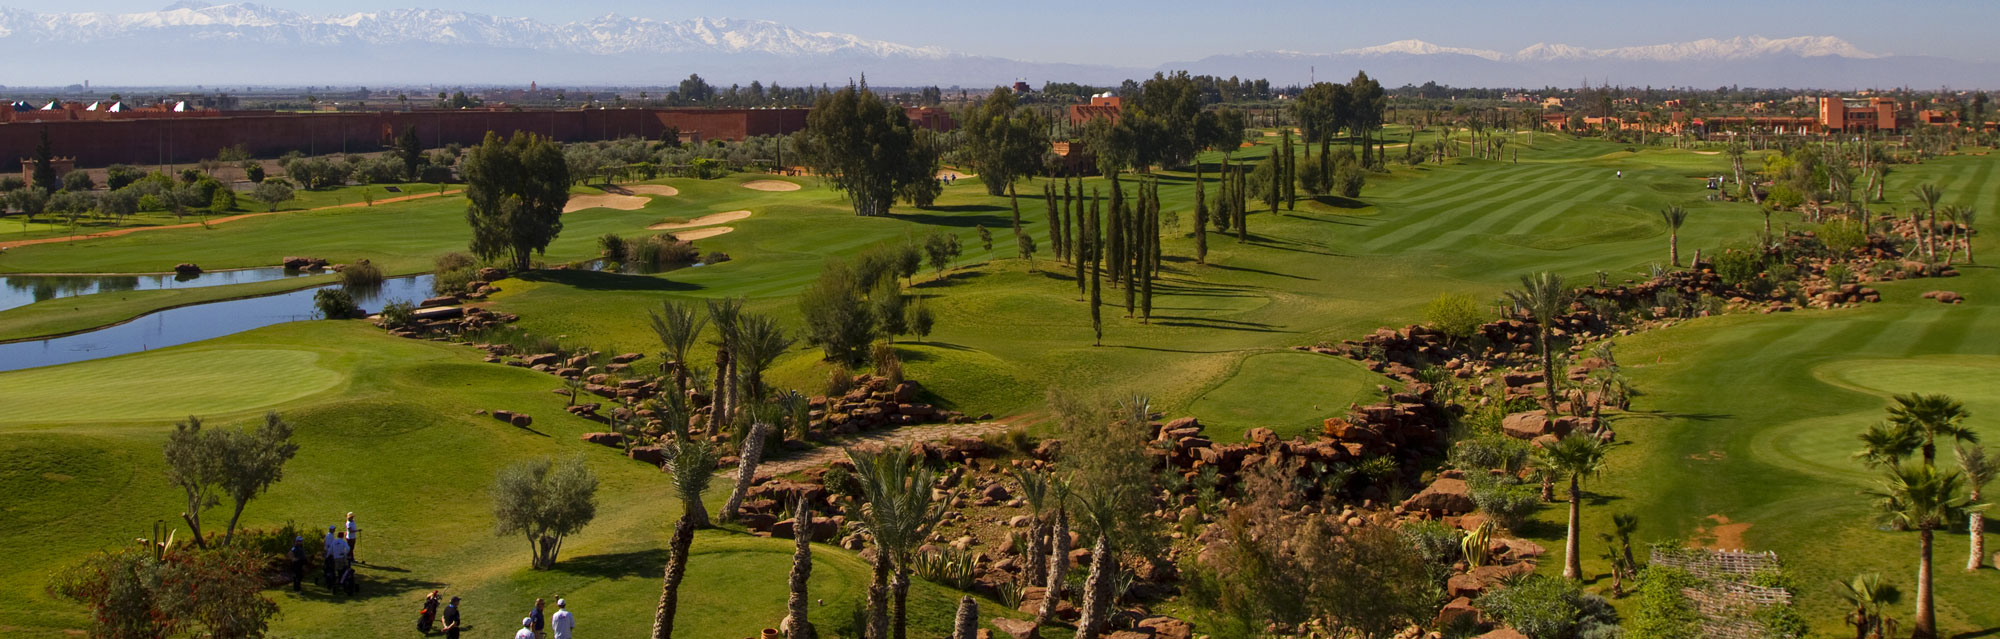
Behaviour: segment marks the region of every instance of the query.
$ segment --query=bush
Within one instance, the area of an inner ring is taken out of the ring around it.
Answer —
[[[434,273],[432,285],[433,293],[438,296],[457,295],[469,294],[474,292],[469,284],[477,279],[477,270],[472,268],[461,268],[454,270]]]
[[[1865,226],[1860,221],[1841,219],[1828,222],[1819,231],[1819,240],[1836,256],[1844,255],[1867,244],[1867,234]]]
[[[1537,511],[1541,506],[1538,488],[1510,476],[1494,476],[1490,474],[1473,474],[1468,477],[1468,486],[1472,497],[1480,512],[1484,513],[1498,525],[1511,530],[1518,527]]]
[[[382,325],[391,329],[408,327],[414,323],[414,305],[406,301],[397,300],[386,304],[380,313]]]
[[[1713,260],[1716,272],[1728,284],[1741,284],[1755,277],[1761,269],[1762,264],[1761,255],[1754,253],[1754,249],[1746,249],[1738,247],[1730,247],[1718,253]]]
[[[314,295],[315,307],[323,319],[350,319],[360,315],[360,310],[351,296],[346,290],[336,287],[320,288]]]
[[[1700,587],[1703,582],[1684,570],[1665,566],[1652,566],[1640,573],[1637,591],[1638,601],[1632,624],[1631,633],[1633,637],[1647,639],[1694,639],[1701,636],[1700,619],[1692,604],[1682,593],[1682,589]]]
[[[464,254],[456,252],[449,252],[436,258],[434,272],[440,273],[465,269],[471,269],[477,265],[473,258]]]
[[[1490,433],[1458,442],[1450,452],[1450,464],[1471,474],[1493,469],[1513,471],[1526,467],[1532,454],[1532,447],[1529,443],[1504,434]]]
[[[1577,583],[1544,575],[1529,575],[1510,587],[1490,591],[1478,598],[1475,605],[1509,626],[1534,639],[1565,639],[1581,635],[1586,632],[1599,636],[1617,626],[1617,615],[1603,599],[1583,592]]]
[[[343,267],[339,274],[339,279],[344,287],[355,288],[370,288],[379,287],[383,282],[385,278],[381,270],[367,261],[363,260]]]
[[[1429,327],[1439,331],[1450,337],[1454,343],[1460,343],[1475,335],[1485,320],[1486,314],[1472,296],[1464,294],[1442,294],[1427,305],[1424,311],[1424,320]]]

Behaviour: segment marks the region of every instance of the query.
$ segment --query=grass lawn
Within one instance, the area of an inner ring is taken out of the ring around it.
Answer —
[[[544,270],[505,281],[493,302],[529,330],[612,352],[659,350],[644,316],[663,300],[738,297],[792,329],[800,325],[794,298],[828,258],[935,232],[955,233],[967,250],[946,273],[921,272],[910,288],[939,315],[933,335],[896,342],[907,371],[950,407],[1035,424],[1046,389],[1149,394],[1170,416],[1197,415],[1225,442],[1256,426],[1305,435],[1352,403],[1375,401],[1385,380],[1348,361],[1288,349],[1420,321],[1422,306],[1444,292],[1494,299],[1526,272],[1553,269],[1577,281],[1638,279],[1667,253],[1659,209],[1675,203],[1693,211],[1681,237],[1683,253],[1751,240],[1764,221],[1752,204],[1706,202],[1700,179],[1727,169],[1726,157],[1533,135],[1509,145],[1509,161],[1455,160],[1373,176],[1361,200],[1300,200],[1296,211],[1251,214],[1249,241],[1209,233],[1207,265],[1193,261],[1191,173],[1159,172],[1165,211],[1176,213],[1150,323],[1107,306],[1099,346],[1070,270],[1053,258],[1039,185],[1023,187],[1021,226],[1042,249],[1033,269],[1015,254],[1007,199],[988,197],[974,179],[948,189],[935,208],[859,219],[838,195],[806,179],[800,192],[759,192],[740,185],[762,176],[662,181],[681,190],[635,211],[595,209],[568,214],[550,263],[592,258],[601,233],[639,234],[649,224],[740,209],[753,214],[698,245],[734,260],[651,276]],[[245,515],[258,526],[291,520],[318,526],[351,509],[376,536],[383,571],[363,576],[395,593],[353,602],[287,598],[278,628],[287,636],[329,636],[360,618],[368,635],[405,623],[416,596],[441,586],[465,596],[475,624],[493,633],[511,627],[534,597],[569,596],[586,624],[596,614],[619,636],[644,631],[673,507],[658,473],[575,438],[600,426],[562,415],[550,377],[479,363],[472,350],[391,338],[357,323],[303,322],[147,354],[0,375],[0,403],[33,405],[0,415],[0,448],[26,463],[0,471],[0,495],[25,495],[0,522],[0,544],[37,551],[0,553],[0,608],[34,611],[10,622],[47,634],[81,623],[79,611],[41,599],[42,577],[89,550],[115,544],[180,511],[159,476],[158,445],[169,422],[186,411],[241,422],[275,407],[301,424],[305,451],[279,486]],[[1855,433],[1878,417],[1888,391],[1960,392],[1992,436],[1997,352],[1989,301],[2000,298],[2000,281],[1985,267],[1956,280],[1883,285],[1885,303],[1857,309],[1711,318],[1620,340],[1620,357],[1644,394],[1616,425],[1623,441],[1585,511],[1587,570],[1603,574],[1594,537],[1615,511],[1640,513],[1643,539],[1694,538],[1726,516],[1749,548],[1777,550],[1797,576],[1817,636],[1839,634],[1831,583],[1866,568],[1902,579],[1913,572],[1914,537],[1875,529],[1857,492],[1869,478],[1845,458]],[[220,226],[14,249],[0,263],[7,272],[158,270],[186,260],[211,268],[266,265],[287,254],[373,260],[395,273],[425,270],[436,255],[464,247],[463,199],[457,197],[267,217]],[[501,464],[535,454],[586,454],[605,480],[598,522],[567,546],[565,568],[528,572],[519,539],[492,537],[484,487]],[[694,595],[699,636],[747,635],[778,620],[787,545],[718,531],[697,542]],[[261,291],[246,286],[72,298],[0,312],[0,340],[97,325],[174,304]],[[1991,572],[1964,575],[1961,532],[1939,542],[1941,620],[1953,632],[2000,626]],[[1898,169],[1886,190],[1897,208],[1915,183],[1939,182],[1950,202],[1994,210],[1993,159],[1958,156]],[[849,552],[821,552],[829,624],[859,592],[866,571]],[[800,344],[769,373],[774,385],[816,392],[829,372],[815,350]],[[920,634],[943,634],[952,594],[927,587],[919,593]],[[537,432],[520,431],[470,412],[497,407],[531,412]],[[1549,508],[1531,532],[1560,555],[1560,510]],[[1960,291],[1971,301],[1950,307],[1916,298],[1933,287]],[[1236,151],[1234,161],[1256,161],[1269,144]],[[976,237],[981,225],[997,236],[990,251]],[[1105,287],[1105,302],[1122,306],[1123,290]]]

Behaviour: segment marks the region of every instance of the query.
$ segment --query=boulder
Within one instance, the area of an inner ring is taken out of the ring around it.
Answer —
[[[989,623],[995,628],[1015,639],[1026,639],[1035,629],[1034,622],[1027,620],[1000,618],[993,618]]]
[[[627,451],[628,458],[644,462],[656,466],[663,466],[666,460],[665,450],[657,446],[634,447]]]
[[[615,447],[623,446],[624,440],[624,436],[618,433],[600,432],[594,432],[581,434],[581,440],[587,443],[597,444]]]
[[[1461,596],[1454,599],[1443,607],[1438,613],[1433,622],[1433,627],[1448,627],[1461,619],[1470,619],[1475,627],[1481,623],[1481,611],[1474,606],[1469,598]]]
[[[508,420],[513,426],[521,428],[527,428],[531,426],[533,422],[532,417],[526,414],[516,413]]]
[[[1424,512],[1437,516],[1452,516],[1466,514],[1476,509],[1476,505],[1470,495],[1466,482],[1460,479],[1440,478],[1422,491],[1403,502],[1402,506],[1405,511]]]
[[[193,263],[179,263],[174,268],[174,273],[181,275],[197,275],[203,272],[200,266]]]
[[[1475,639],[1530,639],[1529,637],[1511,628],[1503,627],[1475,637]]]
[[[424,299],[418,304],[418,308],[427,308],[452,305],[458,303],[457,298],[450,296],[442,296]]]
[[[1511,414],[1503,418],[1502,429],[1507,435],[1520,439],[1531,440],[1539,436],[1549,433],[1551,427],[1545,410],[1537,410]]]
[[[522,360],[524,364],[531,367],[539,365],[544,365],[553,366],[561,362],[560,355],[544,353],[525,357]]]
[[[1475,598],[1483,594],[1487,584],[1471,574],[1465,573],[1459,573],[1449,578],[1447,585],[1448,596],[1459,598]]]
[[[487,282],[492,282],[506,278],[506,271],[500,268],[488,267],[479,269],[476,273],[477,280]]]
[[[1153,639],[1192,639],[1194,632],[1193,624],[1176,618],[1164,616],[1157,616],[1140,620],[1135,627],[1144,630],[1150,630]]]

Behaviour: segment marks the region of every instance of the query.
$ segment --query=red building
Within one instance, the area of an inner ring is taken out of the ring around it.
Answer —
[[[1818,125],[1830,132],[1896,131],[1901,123],[1896,103],[1893,99],[1885,97],[1855,98],[1820,97]]]
[[[1122,103],[1120,98],[1108,92],[1092,96],[1089,105],[1070,105],[1069,110],[1069,120],[1072,125],[1082,125],[1100,117],[1109,119],[1113,124],[1117,122],[1122,112]]]
[[[24,157],[32,152],[42,131],[47,130],[54,152],[74,158],[78,166],[100,166],[116,163],[147,164],[194,161],[215,156],[220,149],[241,145],[258,156],[272,156],[295,150],[313,154],[374,151],[384,148],[402,131],[414,128],[420,141],[430,147],[477,144],[488,133],[532,132],[567,142],[605,140],[627,137],[657,138],[670,128],[689,141],[740,140],[750,136],[781,135],[804,129],[809,109],[734,109],[666,108],[523,110],[499,108],[321,113],[237,111],[174,111],[171,107],[89,115],[64,107],[54,110],[13,111],[0,124],[0,156]]]

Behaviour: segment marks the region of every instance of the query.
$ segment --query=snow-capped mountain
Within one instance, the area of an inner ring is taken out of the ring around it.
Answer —
[[[1538,43],[1511,53],[1483,49],[1452,47],[1411,39],[1323,54],[1283,51],[1230,54],[1165,65],[1193,72],[1266,78],[1279,85],[1318,79],[1344,79],[1361,69],[1388,85],[1419,84],[1429,81],[1458,86],[1514,87],[1575,86],[1580,82],[1665,86],[1712,86],[1723,85],[1839,89],[1906,86],[1977,88],[2000,87],[2000,66],[1927,57],[1880,55],[1830,35],[1777,38],[1745,36],[1615,48],[1590,48],[1558,43]]]
[[[1573,86],[1582,81],[1626,84],[1838,88],[1893,86],[2000,87],[1997,65],[1872,54],[1834,36],[1744,37],[1602,49],[1543,42],[1513,52],[1448,46],[1412,39],[1321,54],[1280,51],[1221,55],[1149,69],[1017,61],[796,28],[768,21],[700,18],[669,20],[612,15],[564,23],[463,11],[405,9],[337,14],[314,14],[247,3],[217,4],[182,2],[157,11],[121,13],[0,9],[0,53],[18,61],[0,81],[33,87],[91,82],[97,85],[360,84],[439,83],[451,85],[551,83],[624,85],[671,84],[693,72],[724,83],[835,84],[864,75],[878,85],[988,86],[1023,78],[1111,85],[1160,70],[1268,79],[1282,86],[1316,79],[1344,79],[1360,69],[1392,86],[1430,81],[1461,86]]]
[[[586,21],[561,24],[467,12],[424,9],[411,9],[318,16],[248,3],[213,5],[184,1],[159,11],[135,13],[38,13],[15,9],[0,9],[0,39],[32,43],[85,45],[129,38],[179,38],[197,43],[222,42],[302,46],[379,45],[414,44],[492,46],[602,55],[688,53],[753,53],[790,56],[853,55],[934,59],[948,56],[944,50],[869,40],[846,34],[805,31],[766,21],[694,18],[677,22],[609,15]]]

